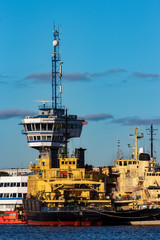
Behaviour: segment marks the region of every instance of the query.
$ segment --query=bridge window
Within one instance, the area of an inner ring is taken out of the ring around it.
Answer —
[[[128,161],[128,165],[131,165],[132,163],[132,161]]]
[[[0,193],[0,198],[4,197],[3,196],[3,193]]]
[[[137,162],[135,161],[133,161],[133,164],[137,164]]]
[[[38,123],[34,125],[36,125],[36,131],[40,131],[40,124]]]
[[[64,161],[60,162],[63,164],[64,164]]]
[[[36,141],[36,136],[34,136],[34,140]]]
[[[27,126],[27,131],[31,131],[31,124],[26,124]]]
[[[46,124],[42,123],[42,130],[45,131],[46,131]]]
[[[40,140],[40,136],[37,136],[37,140]]]
[[[122,166],[122,161],[120,161],[119,164],[119,166]]]
[[[0,183],[0,187],[3,187],[3,183]]]
[[[46,136],[42,136],[42,141],[45,141],[46,140]]]
[[[17,187],[20,187],[20,182],[17,182]]]
[[[47,140],[51,140],[51,136],[47,136]]]
[[[127,161],[124,161],[124,166],[127,166]]]
[[[54,124],[48,123],[48,131],[52,131],[53,125]]]

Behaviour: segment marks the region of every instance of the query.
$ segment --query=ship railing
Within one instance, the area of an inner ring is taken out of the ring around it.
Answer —
[[[51,176],[50,178],[46,177],[43,179],[46,180],[44,179],[49,180],[47,179],[53,180],[53,181],[57,179],[59,180],[63,179],[61,180],[67,179],[65,180],[79,181],[83,181],[81,180],[85,181],[83,180],[92,181],[94,180],[90,178],[88,178],[84,177],[86,178],[76,177],[67,177],[63,176],[65,177],[57,176]],[[42,174],[40,171],[40,175],[37,177],[42,178]]]

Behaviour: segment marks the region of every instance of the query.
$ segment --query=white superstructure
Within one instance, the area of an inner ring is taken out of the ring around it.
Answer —
[[[30,172],[29,168],[7,168],[5,169],[0,169],[0,172],[4,172],[9,174],[11,176],[18,176],[30,173],[31,171]]]
[[[65,142],[66,128],[67,126],[67,137],[68,139],[78,137],[80,137],[84,120],[80,119],[78,119],[76,115],[68,115],[66,121],[66,116],[64,110],[65,109],[55,109],[43,107],[39,111],[39,115],[34,117],[28,116],[22,120],[22,123],[24,127],[24,132],[23,132],[26,136],[27,138],[28,146],[33,148],[40,149],[44,147],[56,147],[58,148],[63,146]]]
[[[28,176],[1,176],[0,179],[0,211],[6,211],[15,209],[17,207],[21,207],[22,205],[22,199],[27,193],[27,182]]]

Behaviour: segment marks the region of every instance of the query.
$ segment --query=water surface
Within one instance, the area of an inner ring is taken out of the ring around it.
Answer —
[[[125,239],[130,240],[134,239],[135,240],[139,239],[144,240],[145,239],[151,240],[160,239],[160,226],[117,226],[95,227],[66,227],[38,226],[16,225],[0,225],[0,240],[16,239],[17,240],[37,240],[37,239],[41,240],[45,239],[50,240],[82,240],[86,239],[91,240],[118,240]]]

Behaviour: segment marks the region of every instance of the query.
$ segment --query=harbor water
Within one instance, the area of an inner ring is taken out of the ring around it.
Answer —
[[[147,239],[151,240],[160,239],[160,226],[122,226],[117,226],[95,227],[50,227],[38,226],[16,225],[0,225],[0,240],[6,240],[10,239],[21,240],[35,240],[39,239],[56,240],[82,240],[86,239],[91,240],[118,240],[125,239],[130,240],[134,239],[135,240],[140,239],[142,240]]]

